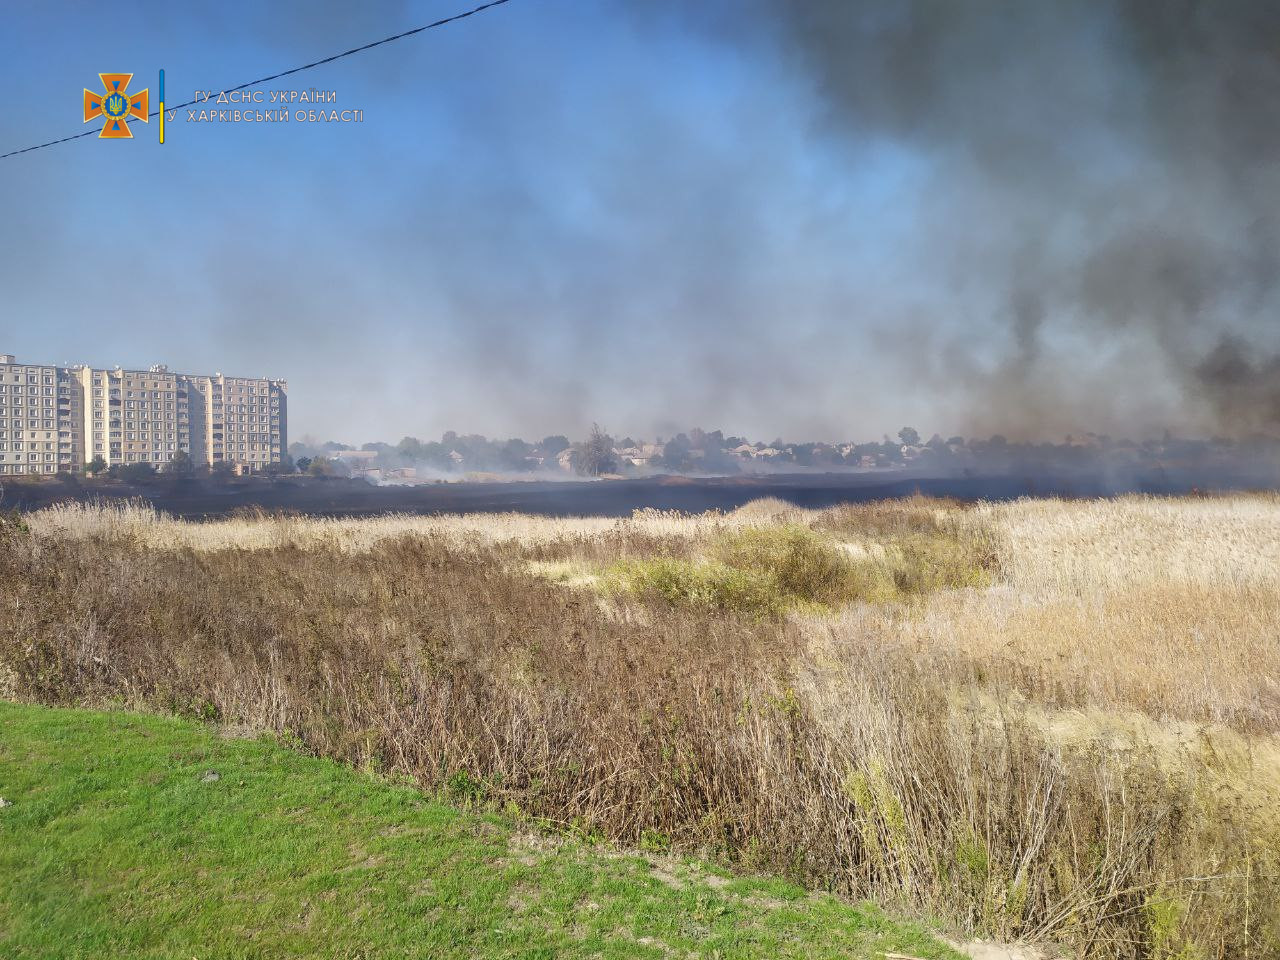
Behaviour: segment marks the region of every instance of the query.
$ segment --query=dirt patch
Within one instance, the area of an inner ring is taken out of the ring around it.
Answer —
[[[1034,948],[1021,945],[1000,944],[980,940],[967,943],[950,943],[952,947],[964,953],[974,960],[1049,960],[1048,955]]]
[[[262,728],[242,723],[223,723],[216,727],[218,736],[224,740],[255,740],[265,732]]]

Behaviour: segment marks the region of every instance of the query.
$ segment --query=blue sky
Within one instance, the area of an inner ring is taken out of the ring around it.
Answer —
[[[460,430],[502,435],[580,434],[595,420],[617,433],[669,433],[695,424],[763,438],[866,438],[911,422],[924,431],[1047,433],[1184,419],[1197,413],[1133,324],[1097,330],[1070,320],[1073,302],[1034,324],[1035,352],[1009,330],[1008,281],[1030,239],[1075,257],[1094,218],[1036,182],[1012,196],[959,135],[887,121],[872,110],[845,117],[822,52],[766,0],[688,6],[668,0],[514,0],[485,14],[265,86],[337,91],[337,109],[363,109],[362,124],[172,124],[162,148],[151,125],[133,124],[133,142],[81,140],[2,161],[6,216],[0,222],[0,348],[24,358],[274,375],[290,380],[292,433],[359,441]],[[81,131],[81,91],[103,71],[129,72],[156,97],[156,70],[165,68],[170,103],[306,62],[467,8],[466,0],[341,5],[297,2],[211,5],[27,3],[9,10],[0,48],[7,100],[0,152]],[[1099,104],[1126,110],[1120,58],[1103,60],[1064,106],[1099,123],[1085,127],[1087,176],[1063,185],[1088,200],[1153,175]],[[993,107],[1018,121],[1014,139],[1047,115],[1006,102]],[[983,384],[1011,379],[1017,399],[992,401]],[[1091,51],[1107,22],[1091,20],[1074,36]],[[1051,287],[1056,274],[1039,262],[1029,272]],[[1114,370],[1137,365],[1151,376],[1119,379]]]

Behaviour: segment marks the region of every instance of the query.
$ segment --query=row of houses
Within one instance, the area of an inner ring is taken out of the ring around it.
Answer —
[[[836,463],[870,469],[885,465],[887,456],[899,464],[917,459],[927,448],[921,445],[882,445],[878,453],[856,455],[855,444],[829,445],[825,444],[773,445],[744,443],[728,448],[712,448],[710,458],[705,448],[682,448],[679,466],[664,460],[668,445],[660,441],[614,446],[613,451],[618,471],[625,473],[661,472],[672,469],[696,469],[704,462],[712,472],[734,461],[747,468],[751,465],[774,466],[802,463]],[[441,472],[456,474],[493,469],[485,463],[469,463],[467,456],[451,448],[440,461],[429,466],[397,463],[394,452],[387,450],[339,450],[326,454],[327,458],[343,465],[345,472],[377,482],[416,483],[438,479]],[[524,457],[520,464],[506,467],[501,472],[514,470],[530,472],[550,470],[571,473],[578,467],[573,447],[551,454],[536,451]]]

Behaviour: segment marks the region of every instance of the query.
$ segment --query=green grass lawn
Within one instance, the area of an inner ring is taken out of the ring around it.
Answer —
[[[0,808],[0,957],[49,958],[504,957],[725,957],[881,958],[887,950],[927,958],[959,957],[916,927],[890,919],[870,904],[856,907],[773,880],[737,878],[691,860],[620,854],[598,846],[527,833],[502,818],[455,810],[405,786],[393,785],[264,740],[225,739],[200,724],[149,715],[18,706],[0,702],[0,794],[10,805]]]

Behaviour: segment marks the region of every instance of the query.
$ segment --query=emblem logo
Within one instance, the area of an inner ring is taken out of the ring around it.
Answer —
[[[99,73],[105,93],[96,93],[85,87],[83,103],[84,123],[104,117],[104,125],[99,138],[133,138],[128,126],[129,119],[138,119],[145,123],[149,123],[149,89],[145,88],[136,94],[128,95],[127,88],[133,74],[117,73]]]

